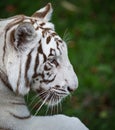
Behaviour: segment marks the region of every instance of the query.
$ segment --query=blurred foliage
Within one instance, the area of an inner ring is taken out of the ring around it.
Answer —
[[[38,9],[50,2],[52,3],[54,10],[52,21],[55,25],[56,31],[62,38],[67,29],[69,34],[69,39],[71,39],[68,44],[69,54],[70,59],[78,76],[79,82],[79,87],[72,97],[67,99],[63,103],[63,110],[59,113],[63,113],[67,115],[79,117],[91,130],[115,130],[115,103],[114,99],[115,91],[115,59],[114,61],[115,55],[115,1],[113,0],[69,0],[65,1],[61,0],[53,0],[49,1],[37,0],[32,1],[24,0],[0,0],[0,17],[3,18],[11,16],[18,14],[22,14],[31,15]],[[43,110],[40,114],[44,114]],[[38,106],[34,108],[36,110]],[[32,95],[30,93],[30,98]],[[68,35],[65,37],[68,38]]]

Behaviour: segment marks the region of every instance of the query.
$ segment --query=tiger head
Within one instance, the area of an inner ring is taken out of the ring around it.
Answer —
[[[8,81],[13,91],[18,94],[23,95],[27,94],[30,90],[31,89],[37,92],[41,99],[46,101],[45,102],[49,105],[54,105],[61,101],[63,98],[70,94],[70,92],[75,90],[78,86],[78,79],[68,58],[68,55],[66,43],[63,41],[55,31],[54,26],[51,22],[49,22],[51,17],[52,11],[52,7],[50,3],[48,3],[45,7],[41,9],[36,12],[30,17],[23,15],[14,16],[14,17],[1,21],[2,22],[4,26],[3,30],[4,30],[0,37],[4,37],[4,39],[2,51],[3,52],[2,57],[2,64],[4,73],[7,75]]]

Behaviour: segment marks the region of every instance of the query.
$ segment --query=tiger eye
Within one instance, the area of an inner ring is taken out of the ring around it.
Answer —
[[[54,64],[55,64],[56,67],[59,66],[59,65],[56,59],[54,59],[50,62]]]

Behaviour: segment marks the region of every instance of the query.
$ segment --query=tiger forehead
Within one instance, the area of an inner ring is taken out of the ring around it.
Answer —
[[[41,38],[41,45],[43,50],[47,57],[54,56],[58,56],[62,55],[64,44],[63,41],[54,36],[52,37],[51,35],[53,35],[53,32],[50,36],[50,34],[48,35],[44,34],[42,35],[47,35],[42,37],[44,38]]]
[[[54,31],[54,25],[50,22],[45,22],[38,20],[37,20],[33,18],[27,19],[29,18],[26,19],[22,22],[30,22],[34,27],[36,31],[41,30],[43,39],[45,37],[45,33],[46,35],[47,33],[51,36],[49,38],[48,36],[47,42],[48,44],[48,40],[49,41],[51,37],[56,37],[55,40],[56,41],[60,41],[58,42],[62,43],[62,41],[58,34]]]
[[[51,45],[50,52],[49,56],[54,55],[56,56],[57,54],[57,56],[62,54],[62,49],[64,46],[63,40],[60,38],[58,34],[54,31],[54,27],[52,23],[48,22],[44,23],[46,22],[39,21],[34,19],[31,19],[31,22],[34,27],[36,31],[40,31],[42,35],[42,38],[40,39],[46,39],[45,43],[48,45],[48,43],[49,45],[51,41],[53,38],[54,43],[52,44],[55,44],[55,48],[51,48],[53,47]],[[57,51],[56,50],[58,50],[58,54]]]

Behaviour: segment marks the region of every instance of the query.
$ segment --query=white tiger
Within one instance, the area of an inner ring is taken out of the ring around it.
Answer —
[[[67,54],[67,48],[65,43],[57,34],[54,29],[54,25],[50,22],[49,23],[52,12],[52,7],[49,2],[45,7],[41,9],[36,12],[30,17],[23,15],[19,15],[6,19],[0,20],[0,129],[5,130],[89,130],[85,126],[78,118],[74,117],[69,117],[64,115],[44,116],[45,117],[39,116],[32,116],[28,110],[23,96],[27,94],[31,89],[37,92],[37,93],[43,102],[49,105],[55,105],[77,88],[78,84],[78,80],[69,61]]]

